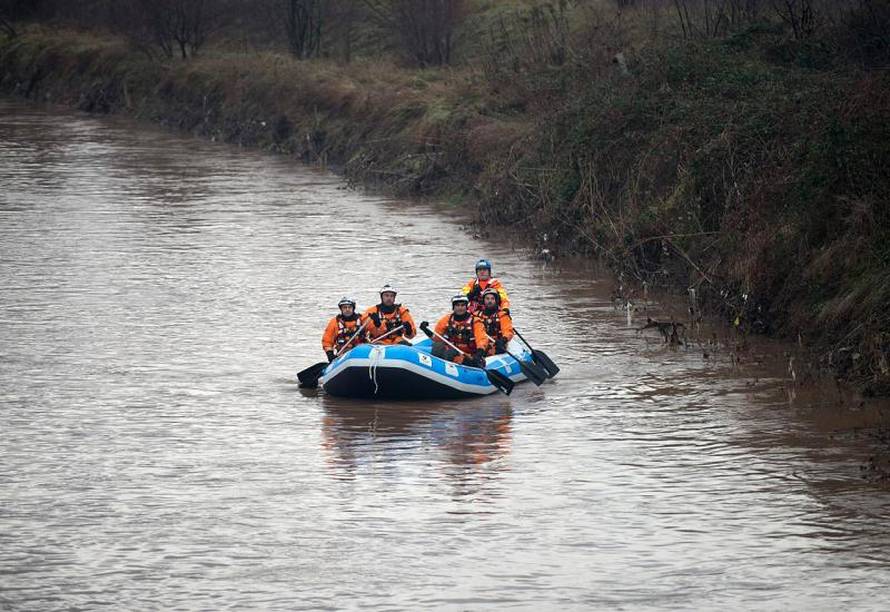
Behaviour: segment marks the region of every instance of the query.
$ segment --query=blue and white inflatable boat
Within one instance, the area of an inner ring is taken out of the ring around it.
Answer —
[[[402,345],[359,345],[333,361],[324,371],[320,381],[327,394],[343,397],[417,400],[430,399],[454,399],[483,396],[493,393],[497,390],[482,369],[453,363],[430,355],[432,343],[427,337],[410,346]],[[487,357],[485,368],[498,371],[516,383],[526,379],[516,360],[505,354]],[[518,342],[512,340],[508,346],[508,351],[527,363],[532,361],[532,354]]]

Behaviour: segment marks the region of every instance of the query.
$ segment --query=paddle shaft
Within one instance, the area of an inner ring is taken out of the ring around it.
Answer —
[[[463,355],[469,357],[470,355],[460,349],[438,333],[433,329],[432,329],[427,326],[426,329],[428,330],[437,337],[449,346]]]
[[[482,369],[486,374],[490,383],[497,389],[508,396],[512,390],[514,382],[498,371],[491,369],[484,368],[484,359]],[[446,344],[464,356],[469,358],[468,354],[457,347],[434,330],[427,326],[422,330],[430,332]]]
[[[483,327],[485,327],[484,321],[481,316],[477,315],[474,314],[473,317],[479,321],[483,323]],[[485,333],[486,336],[493,344],[496,343],[496,340],[486,332]],[[507,342],[509,342],[510,341],[505,338],[503,339]]]
[[[340,356],[343,352],[361,332],[365,327],[367,325],[367,321],[361,325],[357,330],[347,341],[335,354],[335,358]]]
[[[541,384],[535,379],[541,379],[541,382],[547,378],[546,373],[542,374],[535,371],[529,364],[525,363],[517,356],[505,349],[505,353],[516,361],[520,369],[526,376],[528,378],[537,385]],[[487,338],[493,343],[497,342],[490,335],[486,333]]]
[[[521,364],[521,363],[520,359],[505,349],[505,353]],[[491,344],[496,344],[496,340],[492,337],[486,332],[485,334],[488,339],[493,343]],[[510,341],[505,338],[504,337],[505,341],[509,342]],[[528,347],[529,349],[532,347]],[[505,346],[506,348],[506,343]]]
[[[546,353],[533,348],[522,336],[519,331],[514,328],[514,332],[522,341],[531,352],[534,361],[547,372],[548,376],[552,378],[559,372],[559,368]]]
[[[329,364],[326,362],[321,362],[298,373],[298,378],[301,378],[301,385],[312,387],[316,386],[319,377]],[[335,355],[335,359],[341,355],[346,350],[349,345],[360,333],[367,323],[366,321],[338,351]],[[381,336],[370,343],[371,345],[403,328],[403,326],[399,326]],[[307,380],[302,380],[303,377]]]
[[[505,353],[516,361],[521,363],[519,358],[511,353],[505,348]],[[497,341],[487,333],[486,332],[486,336],[494,345]]]
[[[519,332],[514,326],[514,333],[519,337],[529,350],[533,350],[531,346]]]
[[[328,364],[327,362],[320,362],[298,373],[298,377],[302,386],[306,386],[313,387],[317,386],[318,379]],[[364,322],[357,330],[335,354],[335,359],[340,356],[359,335],[368,322]]]
[[[379,341],[387,337],[404,328],[404,324],[396,327],[384,334],[372,340],[369,344],[375,344]]]

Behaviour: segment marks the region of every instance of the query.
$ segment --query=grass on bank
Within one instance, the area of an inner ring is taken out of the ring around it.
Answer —
[[[39,65],[38,90],[60,98],[74,91],[82,108],[109,111],[127,107],[130,112],[213,137],[328,161],[356,180],[382,182],[403,193],[461,194],[477,203],[483,222],[510,225],[555,252],[594,252],[641,279],[681,289],[690,287],[741,329],[804,337],[839,372],[879,391],[887,392],[890,330],[882,309],[890,295],[887,271],[890,260],[890,88],[887,71],[853,60],[841,45],[794,39],[780,23],[755,23],[722,37],[681,39],[674,30],[654,33],[651,14],[615,16],[599,8],[571,15],[569,32],[554,28],[533,32],[503,6],[482,25],[506,24],[507,35],[522,34],[505,48],[482,36],[458,68],[413,70],[386,59],[361,59],[345,66],[327,59],[301,63],[277,52],[235,53],[218,47],[189,62],[152,63],[121,42],[87,34],[36,29],[3,46],[4,89],[14,77],[26,82]]]

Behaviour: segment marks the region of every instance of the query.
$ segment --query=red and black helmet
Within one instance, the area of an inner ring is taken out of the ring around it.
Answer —
[[[481,298],[484,304],[485,296],[488,295],[494,295],[495,299],[495,303],[499,306],[501,301],[501,297],[499,292],[495,289],[491,288],[486,288],[481,294]]]

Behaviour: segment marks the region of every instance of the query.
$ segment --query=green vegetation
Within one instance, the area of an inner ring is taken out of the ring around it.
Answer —
[[[458,33],[451,67],[411,69],[386,41],[352,48],[348,64],[331,56],[300,62],[284,50],[245,50],[222,39],[192,59],[159,61],[133,49],[130,41],[52,26],[18,25],[17,36],[0,40],[0,89],[98,112],[126,112],[217,139],[270,149],[338,167],[350,180],[383,185],[398,193],[460,197],[478,208],[480,222],[510,226],[555,253],[585,253],[605,257],[628,276],[682,290],[693,287],[705,304],[743,330],[803,338],[836,372],[876,393],[890,393],[890,326],[882,308],[890,299],[890,24],[887,2],[858,0],[817,22],[769,11],[720,17],[694,11],[677,14],[673,8],[696,3],[624,2],[621,12],[606,2],[474,2]],[[359,30],[356,41],[374,38]]]

